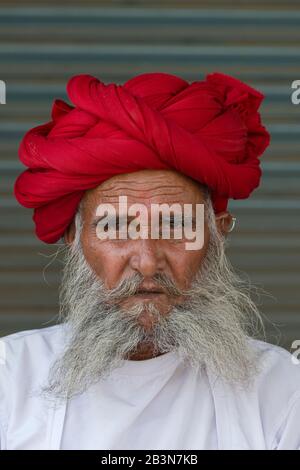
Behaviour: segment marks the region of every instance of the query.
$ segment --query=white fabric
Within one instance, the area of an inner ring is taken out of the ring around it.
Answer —
[[[0,382],[0,413],[1,449],[108,449],[174,449],[178,450],[225,449],[300,449],[300,366],[293,363],[290,354],[281,348],[263,342],[251,340],[260,353],[263,368],[250,389],[246,391],[226,384],[209,374],[195,370],[181,360],[175,351],[152,359],[141,361],[124,361],[121,367],[114,370],[108,378],[100,381],[83,394],[66,403],[51,406],[38,394],[39,386],[46,382],[50,366],[63,347],[64,341],[64,326],[56,326],[37,330],[21,332],[1,339]]]

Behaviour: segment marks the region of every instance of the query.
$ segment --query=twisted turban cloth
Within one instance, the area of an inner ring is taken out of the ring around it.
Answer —
[[[218,73],[209,74],[205,80],[190,83],[177,76],[164,73],[145,73],[132,78],[122,85],[110,84],[106,85],[96,78],[88,75],[72,76],[67,85],[68,96],[74,107],[59,99],[53,102],[51,121],[30,130],[24,136],[19,148],[20,159],[27,168],[17,179],[15,186],[15,196],[23,206],[34,209],[34,219],[37,236],[46,243],[54,243],[60,239],[73,219],[80,201],[86,190],[97,186],[114,175],[146,169],[174,169],[208,186],[211,190],[215,213],[226,210],[228,198],[245,199],[259,184],[261,173],[259,158],[269,143],[269,134],[261,123],[258,109],[264,96],[259,92],[233,77]]]

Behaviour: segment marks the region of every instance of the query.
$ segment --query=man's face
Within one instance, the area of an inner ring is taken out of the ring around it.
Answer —
[[[168,276],[178,288],[183,290],[188,289],[206,253],[208,242],[208,230],[205,224],[204,245],[200,250],[187,250],[184,236],[180,239],[151,239],[151,233],[147,239],[100,240],[96,231],[97,222],[100,218],[95,214],[99,204],[108,203],[115,207],[118,215],[119,196],[127,196],[128,208],[131,204],[140,203],[146,206],[150,218],[151,204],[181,204],[191,204],[194,212],[195,205],[204,203],[204,196],[200,186],[190,179],[172,171],[162,171],[144,170],[136,173],[116,176],[105,182],[99,187],[86,193],[84,200],[82,217],[83,225],[81,241],[84,255],[88,263],[107,289],[113,289],[123,280],[139,273],[143,279],[138,293],[122,301],[120,306],[127,307],[137,303],[145,303],[150,302],[156,306],[162,315],[166,315],[171,309],[173,305],[181,301],[181,297],[170,294],[153,280],[153,276],[160,274]],[[149,312],[145,312],[138,318],[145,328],[150,328],[153,320]]]
[[[58,359],[49,380],[49,385],[46,391],[57,396],[72,396],[104,377],[112,370],[120,366],[124,358],[134,360],[148,359],[175,349],[196,368],[203,365],[231,381],[246,381],[255,369],[254,360],[248,346],[248,322],[252,324],[255,317],[260,318],[257,309],[245,289],[240,291],[241,282],[231,269],[225,254],[225,238],[218,233],[228,231],[232,218],[229,213],[222,213],[215,224],[214,210],[209,198],[205,205],[204,244],[198,250],[187,250],[186,239],[155,239],[151,238],[102,240],[97,231],[99,216],[97,209],[102,203],[111,204],[117,210],[119,206],[119,196],[127,196],[128,208],[133,204],[144,204],[149,208],[152,203],[202,205],[204,201],[202,190],[195,182],[172,171],[154,171],[146,170],[113,178],[85,194],[81,211],[76,217],[76,223],[71,224],[65,235],[65,241],[69,246],[66,253],[60,301],[62,317],[67,325],[70,336],[64,352]]]

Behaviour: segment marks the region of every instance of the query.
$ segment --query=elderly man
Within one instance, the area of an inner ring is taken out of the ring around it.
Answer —
[[[191,83],[173,75],[154,73],[136,76],[123,85],[106,84],[88,75],[74,76],[68,83],[68,95],[74,106],[59,100],[54,101],[51,122],[28,131],[20,145],[20,159],[29,168],[18,177],[14,192],[20,204],[33,209],[37,236],[49,244],[62,239],[65,261],[61,292],[61,322],[56,326],[13,334],[1,340],[6,356],[1,366],[0,403],[1,448],[8,449],[300,449],[300,369],[287,351],[253,338],[261,321],[259,311],[251,298],[249,286],[236,275],[225,255],[226,235],[234,226],[233,216],[227,211],[228,198],[247,198],[260,182],[259,158],[269,143],[269,135],[261,123],[258,109],[263,97],[259,92],[232,77],[217,73],[208,75],[205,80]],[[178,218],[174,211],[168,215],[169,237],[162,236],[164,219],[161,214],[155,226],[151,209],[156,204],[185,209],[191,207],[190,217]],[[120,213],[120,199],[125,197],[129,208],[137,205],[146,208],[146,218],[137,222],[144,236],[129,237],[133,212]],[[187,231],[175,238],[176,229],[189,227],[196,237],[202,232],[202,243],[194,249],[187,249]],[[115,209],[114,223],[101,211],[102,207]],[[199,222],[198,207],[204,207],[204,218]],[[152,221],[159,233],[152,237]]]

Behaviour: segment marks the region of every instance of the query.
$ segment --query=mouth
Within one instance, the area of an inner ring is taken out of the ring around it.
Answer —
[[[143,298],[152,298],[166,294],[164,292],[164,291],[157,289],[139,289],[135,295],[136,297]]]

